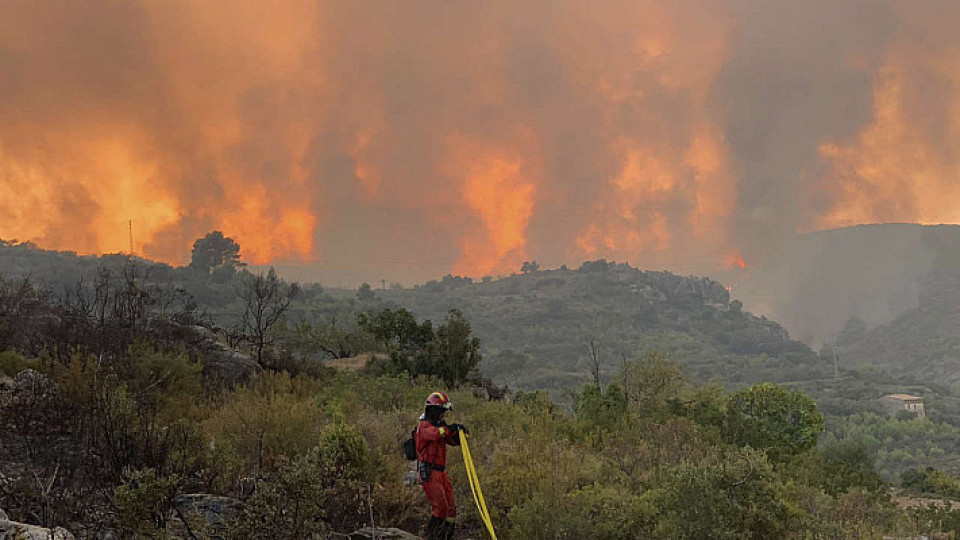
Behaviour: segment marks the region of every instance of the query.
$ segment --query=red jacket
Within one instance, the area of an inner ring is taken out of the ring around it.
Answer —
[[[459,438],[452,428],[446,425],[436,426],[426,419],[421,419],[416,432],[416,445],[418,461],[444,467],[446,463],[446,445],[459,445]]]

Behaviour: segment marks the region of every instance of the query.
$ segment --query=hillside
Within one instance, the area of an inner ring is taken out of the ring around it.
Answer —
[[[927,226],[908,224],[884,224],[852,227],[803,235],[787,248],[778,269],[769,273],[761,285],[759,278],[748,286],[759,297],[774,298],[764,307],[807,342],[824,345],[826,357],[836,355],[841,369],[873,370],[891,379],[953,385],[960,383],[960,255],[960,227],[951,225]]]
[[[422,409],[424,396],[441,386],[457,404],[450,425],[461,438],[459,423],[469,426],[472,451],[495,527],[503,538],[789,538],[911,536],[960,530],[960,512],[949,507],[901,509],[888,497],[898,477],[911,493],[960,498],[960,480],[949,473],[960,454],[958,427],[941,422],[871,414],[877,392],[897,387],[884,380],[845,374],[839,378],[808,378],[825,370],[817,357],[776,324],[743,311],[718,282],[591,261],[576,271],[562,269],[476,283],[453,276],[410,290],[324,291],[316,286],[282,286],[297,298],[286,319],[276,319],[277,343],[303,355],[280,365],[256,352],[250,327],[215,328],[190,300],[171,307],[169,291],[193,288],[205,298],[225,298],[215,315],[226,321],[236,311],[256,279],[243,271],[211,274],[117,257],[79,258],[10,245],[41,282],[72,269],[49,271],[30,261],[72,265],[81,286],[67,284],[67,295],[35,286],[14,271],[0,281],[0,531],[83,537],[199,539],[388,537],[369,525],[421,533],[429,512],[419,488],[404,482],[411,466],[398,451]],[[443,384],[460,363],[471,327],[454,315],[435,326],[386,309],[403,303],[425,314],[443,314],[450,301],[471,310],[493,365],[503,361],[500,343],[525,343],[532,374],[548,374],[553,364],[566,368],[554,379],[531,379],[530,383],[571,383],[553,400],[548,392],[515,391],[506,396],[471,387],[471,378]],[[438,359],[432,364],[405,364],[430,371],[379,372],[376,365],[322,359],[328,329],[384,349],[387,363],[406,359]],[[462,452],[452,448],[447,464],[461,508],[456,539],[482,535],[478,514],[471,505]],[[606,359],[618,346],[635,349],[609,367],[602,391],[583,379],[577,348],[585,336],[605,344],[600,349]],[[395,357],[405,338],[378,344],[383,327],[334,323],[336,316],[364,313],[359,319],[400,323],[386,330],[403,334],[427,356]],[[702,386],[662,354],[637,358],[638,351],[676,345],[671,353],[688,368],[739,387]],[[785,385],[740,383],[767,376],[806,376]],[[821,413],[856,407],[845,419]],[[910,392],[937,392],[929,386],[901,388]],[[624,368],[623,377],[612,380],[612,370]]]
[[[477,282],[451,276],[411,289],[394,289],[375,291],[380,303],[404,306],[418,316],[440,321],[449,309],[461,309],[484,344],[484,374],[515,386],[556,389],[578,384],[587,379],[588,339],[599,343],[599,354],[603,372],[608,379],[618,372],[623,358],[634,358],[653,348],[667,353],[699,379],[739,383],[767,380],[794,380],[826,376],[828,366],[804,345],[792,339],[779,324],[745,311],[740,301],[732,301],[724,285],[708,279],[634,268],[627,265],[594,260],[573,271],[565,268],[510,276],[496,281]]]
[[[289,315],[292,321],[337,320],[348,323],[357,312],[404,307],[419,317],[441,322],[450,309],[461,309],[483,342],[484,374],[516,387],[561,389],[576,386],[588,378],[586,339],[598,342],[599,357],[606,379],[617,373],[623,358],[634,358],[652,349],[661,350],[686,367],[696,379],[737,383],[807,379],[828,376],[828,366],[803,344],[790,339],[786,331],[775,322],[751,314],[719,283],[710,279],[637,269],[627,265],[594,260],[575,270],[562,268],[481,281],[449,276],[414,288],[378,290],[372,300],[358,302],[355,291],[304,287]],[[42,250],[30,245],[0,245],[0,275],[11,277],[28,276],[56,293],[75,287],[79,277],[89,281],[100,267],[120,272],[129,259],[120,255],[94,257]],[[237,275],[231,273],[208,275],[136,258],[135,264],[150,282],[179,288],[191,294],[213,321],[226,327],[235,322],[241,309],[237,295]]]
[[[918,306],[903,312],[888,324],[870,325],[856,319],[851,320],[835,342],[836,353],[845,367],[868,367],[893,377],[935,381],[955,386],[960,385],[960,267],[942,266],[930,273],[924,281],[918,296]]]
[[[732,386],[763,381],[800,383],[815,396],[820,397],[818,382],[834,378],[832,357],[821,358],[805,345],[790,338],[782,326],[766,318],[753,315],[718,282],[709,279],[634,268],[624,264],[591,261],[576,269],[540,270],[499,279],[478,281],[450,276],[411,288],[378,290],[361,302],[356,290],[326,289],[316,285],[302,285],[286,316],[289,323],[307,322],[317,328],[336,326],[341,332],[354,328],[357,313],[406,308],[418,317],[441,323],[451,308],[461,310],[482,342],[483,374],[514,389],[569,390],[590,379],[588,341],[595,343],[604,382],[618,378],[623,360],[635,359],[652,350],[662,351],[684,368],[694,380],[719,382]],[[28,277],[57,296],[74,289],[81,280],[89,287],[100,270],[110,270],[117,280],[131,262],[125,255],[89,256],[43,250],[28,244],[0,244],[0,275],[8,280]],[[244,272],[216,272],[212,275],[135,258],[132,262],[145,288],[183,291],[196,301],[200,315],[227,329],[237,323],[243,308],[238,293]],[[881,395],[876,383],[870,383],[875,395],[867,397],[861,392],[823,394],[837,413],[874,409],[868,400]],[[328,357],[315,348],[302,353],[321,361]],[[844,361],[842,368],[856,367]]]
[[[748,272],[737,288],[738,295],[746,304],[783,324],[795,337],[816,348],[834,340],[850,318],[857,318],[869,325],[887,324],[904,311],[918,307],[922,287],[931,292],[927,279],[932,271],[960,269],[960,226],[949,225],[929,226],[910,224],[876,224],[821,231],[797,236]]]
[[[622,367],[656,349],[680,367],[693,383],[717,382],[730,390],[760,382],[779,382],[813,397],[826,417],[828,436],[834,443],[865,448],[886,478],[895,478],[909,467],[932,465],[956,471],[960,449],[955,435],[960,422],[960,402],[956,390],[935,380],[873,370],[847,360],[848,354],[841,351],[838,371],[834,371],[832,354],[818,355],[789,335],[778,323],[749,313],[718,281],[591,260],[577,269],[538,270],[497,280],[473,280],[450,276],[409,289],[366,290],[325,289],[316,283],[299,286],[285,318],[273,329],[277,347],[296,360],[299,371],[322,372],[329,360],[369,351],[388,352],[358,322],[358,314],[408,309],[420,320],[431,319],[438,331],[452,309],[462,310],[481,346],[480,372],[515,391],[545,389],[566,406],[573,406],[573,393],[591,378],[590,341],[600,360],[603,386],[622,381]],[[176,307],[220,329],[221,342],[232,340],[244,309],[240,291],[252,275],[221,268],[210,274],[117,255],[90,257],[47,251],[28,245],[0,245],[0,290],[16,295],[18,280],[26,277],[45,288],[53,302],[66,292],[74,295],[81,279],[88,295],[106,271],[115,287],[129,287],[157,298],[181,301]],[[923,429],[882,415],[876,398],[889,393],[908,393],[924,396],[931,422],[923,422]],[[48,340],[40,339],[38,348],[20,348],[32,354],[41,354]],[[123,281],[128,273],[137,276],[132,284]],[[942,300],[940,309],[949,309],[949,299]]]

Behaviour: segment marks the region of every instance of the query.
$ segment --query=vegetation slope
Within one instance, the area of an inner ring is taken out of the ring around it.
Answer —
[[[885,476],[919,492],[952,498],[960,489],[955,477],[934,468],[958,454],[953,413],[932,421],[879,415],[874,398],[903,384],[874,373],[842,372],[834,378],[831,364],[790,339],[775,323],[745,313],[717,283],[594,261],[577,270],[537,271],[503,280],[477,284],[455,277],[407,291],[331,291],[276,282],[293,300],[260,338],[243,321],[251,280],[272,279],[227,266],[201,271],[115,257],[89,258],[9,244],[0,251],[0,323],[0,371],[10,376],[0,392],[0,504],[14,519],[47,525],[65,525],[84,536],[110,530],[137,537],[323,537],[373,522],[417,531],[427,508],[417,488],[403,484],[407,464],[398,450],[428,391],[449,387],[458,405],[455,419],[471,426],[475,456],[498,527],[510,538],[756,537],[842,537],[960,530],[960,514],[941,504],[903,510],[890,498]],[[540,362],[552,339],[571,345],[557,388],[566,399],[529,389],[496,396],[477,379],[456,374],[465,357],[485,372],[516,339],[545,347],[524,352]],[[256,358],[262,373],[226,385],[187,344],[154,331],[163,322],[210,327],[217,339]],[[558,296],[542,292],[568,283],[590,294],[569,295],[575,311],[585,310],[594,326],[571,322],[552,332],[543,312]],[[224,497],[236,511],[228,524],[212,524],[186,506],[184,496],[200,493]],[[325,360],[373,351],[375,360],[359,372],[332,370]],[[456,457],[452,468],[467,528],[478,526]],[[609,347],[598,384],[590,381],[590,337]],[[538,335],[497,331],[485,313],[497,313],[509,328],[531,320]],[[933,393],[939,411],[951,411],[950,390],[917,384],[908,391]],[[622,307],[640,325],[619,327],[614,313]],[[442,321],[439,327],[412,316],[403,306]],[[670,348],[665,336],[696,343],[696,347]],[[504,286],[513,301],[483,292]],[[766,383],[753,371],[779,368]],[[444,309],[462,306],[466,317]],[[614,348],[620,335],[627,349]]]

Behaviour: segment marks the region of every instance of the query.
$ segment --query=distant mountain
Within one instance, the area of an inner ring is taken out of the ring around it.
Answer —
[[[869,325],[858,319],[851,319],[838,337],[835,346],[841,363],[847,367],[867,366],[890,376],[940,382],[956,386],[960,384],[960,265],[939,262],[922,282],[917,299],[917,306],[902,312],[890,323],[879,325]]]
[[[801,235],[769,255],[764,264],[753,270],[736,289],[738,296],[754,309],[779,321],[797,338],[816,348],[827,342],[832,342],[852,317],[872,326],[889,323],[901,313],[919,306],[921,292],[931,271],[960,267],[960,225],[925,226],[910,224],[879,224],[829,230]]]
[[[814,347],[825,347],[827,357],[836,352],[840,368],[871,368],[896,379],[960,385],[960,226],[948,225],[883,224],[861,226],[824,231],[799,236],[772,258],[768,267],[752,274],[736,291],[749,303],[778,320],[796,336]]]

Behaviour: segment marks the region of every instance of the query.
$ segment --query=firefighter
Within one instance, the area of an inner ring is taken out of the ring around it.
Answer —
[[[427,398],[424,412],[421,416],[415,436],[417,455],[419,480],[431,507],[431,516],[427,528],[427,539],[453,540],[457,510],[452,485],[445,468],[447,445],[460,446],[460,432],[470,433],[462,424],[446,424],[444,417],[447,412],[452,409],[452,402],[444,392],[434,392]]]

